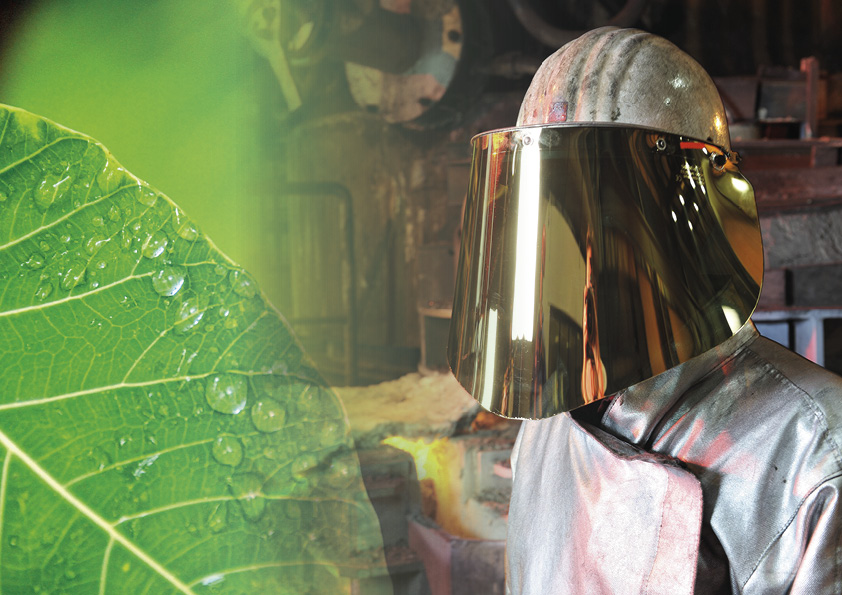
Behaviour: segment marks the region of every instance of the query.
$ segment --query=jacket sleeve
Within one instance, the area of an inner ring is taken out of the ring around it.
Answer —
[[[836,595],[842,593],[842,485],[842,474],[838,474],[818,485],[803,502],[792,521],[769,548],[742,591],[746,595],[757,593],[788,593],[792,595]]]

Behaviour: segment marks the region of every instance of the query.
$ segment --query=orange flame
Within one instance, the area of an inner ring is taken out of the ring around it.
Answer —
[[[415,462],[418,480],[429,479],[438,484],[446,479],[447,473],[446,463],[447,457],[447,442],[445,438],[429,441],[423,438],[411,439],[399,436],[394,436],[384,439],[382,443],[392,446],[411,455]]]

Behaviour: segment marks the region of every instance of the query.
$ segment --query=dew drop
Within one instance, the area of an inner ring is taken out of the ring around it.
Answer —
[[[94,464],[96,469],[100,471],[111,464],[113,462],[109,454],[100,447],[95,447],[89,453],[92,460]]]
[[[259,475],[252,473],[244,473],[232,477],[229,487],[232,494],[236,499],[246,520],[251,521],[257,521],[261,516],[265,508],[265,500],[262,496],[261,492],[263,482]]]
[[[28,268],[32,270],[37,270],[43,268],[45,262],[44,257],[41,253],[35,252],[28,259],[25,263]]]
[[[149,237],[144,244],[142,248],[142,254],[146,257],[151,259],[159,257],[165,250],[168,244],[169,240],[167,236],[164,232],[159,230]]]
[[[223,276],[226,274],[227,270],[223,265],[217,264],[214,268],[214,270],[215,274],[219,276]]]
[[[109,209],[107,216],[110,221],[115,222],[119,221],[121,216],[120,209],[117,205],[112,205]]]
[[[137,194],[137,198],[138,202],[148,207],[154,207],[157,201],[157,194],[146,188],[139,186],[139,190]]]
[[[5,202],[8,198],[8,197],[7,193],[1,190],[0,191],[0,202]]]
[[[178,306],[174,328],[175,332],[179,334],[184,334],[195,328],[203,318],[205,312],[200,306],[198,297],[193,292],[188,292]]]
[[[327,422],[323,427],[320,433],[319,438],[320,443],[324,447],[335,444],[342,441],[344,438],[344,434],[342,430],[342,426],[336,422]]]
[[[162,297],[170,297],[176,295],[183,285],[185,278],[184,270],[179,267],[170,266],[166,266],[152,275],[152,284],[155,291]]]
[[[207,525],[212,533],[218,533],[222,531],[227,524],[227,507],[224,502],[218,504],[213,510],[208,518]]]
[[[106,192],[110,192],[118,187],[122,181],[123,176],[123,172],[122,168],[117,167],[106,161],[104,166],[97,176],[97,183],[102,190]]]
[[[294,474],[299,475],[306,473],[317,466],[318,462],[317,458],[313,455],[307,454],[299,457],[292,463],[292,470]]]
[[[248,391],[247,380],[244,376],[229,374],[221,374],[213,377],[206,386],[205,395],[207,403],[217,412],[228,414],[238,414],[245,408]]]
[[[212,455],[217,462],[224,465],[235,466],[239,465],[243,458],[243,448],[240,442],[237,438],[230,436],[220,436],[213,442],[212,451]]]
[[[269,398],[263,398],[255,403],[251,410],[251,415],[252,421],[257,429],[262,432],[268,433],[275,432],[283,428],[285,420],[285,411],[281,404],[274,400]]]
[[[70,187],[71,177],[67,175],[63,177],[56,175],[48,175],[39,185],[35,190],[33,194],[33,198],[36,206],[41,212],[44,212],[57,201],[61,199],[66,194]]]
[[[105,221],[103,217],[98,215],[98,216],[93,217],[91,220],[91,224],[95,227],[101,227],[105,225]]]
[[[275,445],[264,447],[263,456],[271,460],[279,460],[286,457],[288,453],[286,449],[280,447]]]
[[[17,547],[19,542],[19,539],[17,535],[13,535],[9,537],[9,545],[13,547]]]
[[[46,252],[50,251],[51,247],[49,243],[44,240],[42,240],[39,244],[40,249],[44,252]]]
[[[179,209],[175,209],[175,223],[177,235],[183,239],[191,242],[197,239],[198,235],[198,230],[194,223],[188,219],[184,213]]]
[[[137,467],[133,470],[132,474],[135,478],[139,478],[146,473],[149,468],[154,464],[157,459],[159,455],[155,454],[139,462]]]
[[[236,270],[232,270],[229,274],[229,282],[231,283],[234,293],[242,297],[251,298],[255,296],[257,292],[257,288],[256,284],[244,271]]]
[[[85,276],[86,263],[80,259],[74,259],[65,269],[61,277],[60,285],[62,289],[69,291],[78,285],[84,282]]]
[[[98,234],[94,234],[88,238],[85,243],[85,248],[87,253],[92,255],[98,251],[101,245],[108,241],[102,235]]]
[[[61,235],[59,239],[62,243],[67,244],[72,240],[72,238],[68,233],[67,235],[66,233]]]
[[[347,487],[354,478],[354,467],[345,460],[340,458],[333,461],[329,467],[328,476],[328,482],[335,487],[340,488]]]
[[[122,249],[127,250],[130,246],[133,239],[132,233],[127,229],[122,229],[120,235],[120,245]]]
[[[38,287],[35,292],[35,296],[37,299],[42,301],[48,298],[51,294],[53,290],[53,285],[48,282],[42,282]]]

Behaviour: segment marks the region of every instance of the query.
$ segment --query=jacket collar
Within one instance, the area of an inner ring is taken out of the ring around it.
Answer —
[[[619,392],[612,396],[601,421],[601,426],[609,432],[633,444],[645,446],[651,441],[653,433],[673,408],[677,405],[684,393],[708,374],[723,365],[759,336],[754,324],[749,320],[737,333],[716,347],[698,356],[660,374]]]

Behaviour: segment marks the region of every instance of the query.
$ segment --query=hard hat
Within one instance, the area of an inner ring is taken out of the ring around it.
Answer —
[[[709,350],[736,333],[749,318],[759,297],[763,268],[762,243],[752,187],[739,172],[736,155],[731,152],[724,109],[712,81],[695,61],[664,39],[641,31],[601,28],[572,41],[545,61],[535,76],[522,105],[517,128],[489,132],[474,137],[472,171],[463,224],[462,242],[447,357],[457,379],[488,410],[510,418],[543,418],[586,404],[645,380]]]

